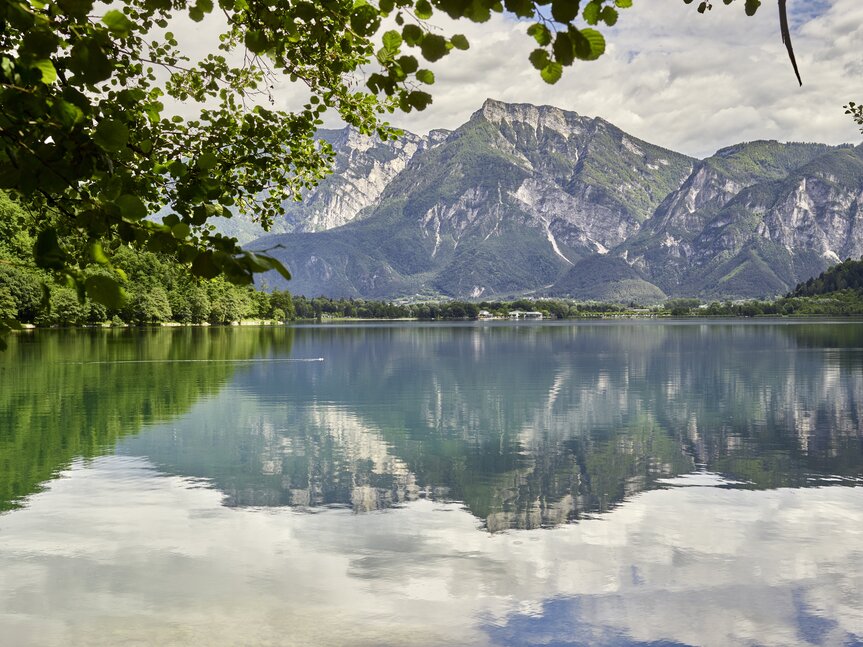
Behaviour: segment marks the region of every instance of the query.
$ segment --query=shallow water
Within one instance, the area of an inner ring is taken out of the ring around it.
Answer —
[[[46,332],[18,337],[0,360],[0,639],[10,645],[127,644],[180,645],[716,645],[861,644],[863,638],[863,355],[863,324],[843,322],[644,322],[315,326],[291,328]]]

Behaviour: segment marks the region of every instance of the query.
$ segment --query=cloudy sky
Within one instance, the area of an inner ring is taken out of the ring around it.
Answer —
[[[780,37],[775,0],[766,0],[755,18],[745,17],[742,0],[727,6],[715,0],[713,11],[701,15],[681,0],[637,0],[633,9],[622,11],[618,26],[606,32],[609,48],[600,61],[574,64],[555,87],[544,83],[526,61],[534,42],[525,35],[526,25],[500,15],[480,26],[465,22],[442,24],[447,33],[463,32],[470,38],[472,49],[449,56],[434,67],[438,82],[433,86],[434,104],[422,113],[393,115],[392,123],[419,133],[436,127],[456,128],[489,97],[507,101],[550,104],[590,116],[601,116],[642,139],[693,155],[706,156],[721,147],[741,141],[766,138],[786,141],[859,142],[861,135],[842,107],[850,100],[863,101],[863,49],[863,3],[858,0],[789,0],[795,49],[805,85],[798,87]]]
[[[457,128],[487,99],[555,105],[588,116],[601,116],[641,139],[695,156],[708,156],[719,148],[746,140],[767,139],[832,143],[859,142],[862,135],[842,107],[849,101],[863,102],[863,2],[859,0],[788,0],[793,40],[804,84],[799,88],[781,40],[775,0],[765,0],[755,17],[746,17],[742,0],[725,7],[722,0],[714,0],[714,9],[702,15],[681,0],[636,0],[632,9],[623,10],[617,26],[604,30],[609,48],[597,62],[576,62],[553,87],[543,82],[527,60],[535,41],[526,35],[527,23],[502,14],[483,24],[449,20],[437,14],[432,21],[446,34],[463,33],[471,39],[470,51],[453,53],[431,66],[438,80],[431,88],[435,103],[421,113],[393,114],[391,123],[420,134],[434,128]],[[205,33],[217,34],[221,23],[203,32],[200,25],[181,19],[175,29],[184,50],[194,58],[213,49]],[[288,82],[275,89],[275,107],[297,110],[307,99],[307,94]],[[198,108],[177,106],[179,113],[189,115]],[[339,121],[329,121],[327,127],[340,127]],[[219,22],[218,13],[207,19]]]

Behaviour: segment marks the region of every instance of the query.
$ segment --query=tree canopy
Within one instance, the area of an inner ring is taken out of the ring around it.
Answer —
[[[99,5],[90,0],[0,0],[0,185],[33,215],[33,262],[86,297],[114,309],[125,301],[124,272],[112,260],[122,246],[173,255],[203,280],[220,276],[239,285],[252,283],[254,273],[275,270],[287,276],[287,269],[266,254],[248,252],[209,225],[209,218],[234,211],[252,213],[265,227],[281,214],[283,201],[294,200],[326,174],[333,157],[330,145],[314,137],[325,112],[332,111],[363,133],[391,139],[399,133],[384,120],[393,110],[422,110],[430,104],[434,73],[421,66],[470,46],[463,34],[442,34],[428,23],[435,12],[475,22],[486,22],[493,13],[508,12],[525,21],[526,36],[537,41],[528,61],[548,84],[558,81],[567,65],[600,57],[606,49],[602,29],[613,25],[634,0],[218,0],[121,0]],[[196,61],[187,56],[171,30],[178,19],[205,22],[214,49]],[[309,96],[304,108],[294,112],[274,109],[272,93],[275,82],[291,80]],[[742,0],[747,15],[757,11],[760,0]],[[695,6],[701,13],[713,7],[704,0]],[[85,272],[89,265],[102,266],[103,272]],[[6,317],[0,326],[14,325]]]

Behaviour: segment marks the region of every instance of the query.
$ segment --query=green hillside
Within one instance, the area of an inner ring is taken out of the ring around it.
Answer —
[[[843,290],[852,290],[863,292],[863,260],[853,260],[849,258],[823,272],[817,276],[800,283],[786,296],[791,297],[802,297],[824,295]]]

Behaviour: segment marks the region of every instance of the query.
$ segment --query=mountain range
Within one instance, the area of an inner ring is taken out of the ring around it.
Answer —
[[[525,295],[652,303],[673,296],[712,298],[768,297],[781,294],[840,260],[863,255],[863,146],[757,141],[732,145],[701,161],[638,139],[600,118],[586,117],[559,108],[488,101],[455,131],[433,131],[424,137],[408,133],[393,143],[363,137],[349,129],[322,132],[336,151],[335,171],[299,203],[288,205],[279,229],[250,241],[257,226],[236,217],[225,221],[226,230],[244,239],[249,250],[267,249],[287,265],[295,278],[288,284],[271,272],[261,280],[265,285],[311,296],[382,298],[501,298]]]

